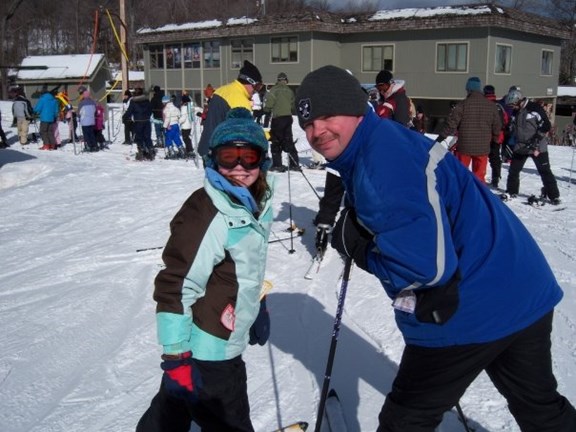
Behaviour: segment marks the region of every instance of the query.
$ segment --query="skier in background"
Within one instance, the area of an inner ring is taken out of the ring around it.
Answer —
[[[181,130],[182,136],[182,140],[184,141],[186,152],[186,157],[196,158],[196,156],[191,138],[192,128],[195,127],[195,122],[194,105],[191,100],[189,96],[185,94],[182,96],[181,103],[180,112],[179,123]]]
[[[229,110],[238,107],[243,107],[251,111],[252,107],[251,98],[253,93],[259,91],[262,85],[262,77],[258,68],[253,64],[246,60],[239,72],[238,77],[233,81],[220,87],[211,95],[207,113],[198,145],[198,153],[203,157],[207,155],[211,135],[218,124],[224,121]]]
[[[184,158],[185,154],[182,141],[180,135],[180,127],[179,123],[180,115],[180,109],[175,106],[170,96],[166,95],[161,99],[164,106],[163,111],[163,127],[165,135],[164,139],[166,151],[166,159],[175,158]]]
[[[142,88],[136,88],[128,109],[125,114],[134,124],[135,141],[139,150],[136,155],[136,160],[154,160],[156,152],[153,145],[151,137],[151,129],[152,105],[144,93]]]
[[[152,105],[153,121],[155,131],[156,139],[155,147],[164,147],[165,143],[164,144],[163,121],[163,110],[164,106],[162,100],[163,94],[159,86],[153,86],[153,94],[150,101]]]
[[[507,180],[506,191],[509,196],[515,196],[519,193],[520,183],[520,174],[529,156],[533,160],[543,185],[540,199],[548,198],[551,204],[556,205],[561,203],[559,190],[556,179],[551,170],[549,155],[547,150],[548,140],[546,134],[551,128],[551,124],[545,111],[541,105],[524,97],[520,90],[511,90],[506,99],[506,103],[512,110],[513,114],[510,123],[510,134],[515,142]]]
[[[162,364],[163,376],[159,391],[138,423],[136,432],[188,432],[193,421],[204,431],[223,431],[254,432],[250,417],[246,370],[242,355],[249,343],[264,345],[269,337],[269,320],[265,299],[260,299],[264,278],[269,233],[273,219],[271,204],[273,191],[266,174],[269,164],[267,157],[268,145],[263,129],[254,122],[251,112],[243,108],[231,109],[226,119],[217,126],[211,137],[206,164],[204,187],[194,191],[170,223],[171,235],[163,252],[163,260],[166,266],[156,277],[154,294],[159,344],[163,346]]]
[[[19,87],[16,90],[16,96],[12,108],[13,116],[16,120],[20,145],[27,145],[28,143],[29,126],[33,115],[33,109],[30,101],[25,96],[23,88]],[[4,133],[0,133],[0,137]],[[0,130],[1,128],[1,121],[0,123]]]

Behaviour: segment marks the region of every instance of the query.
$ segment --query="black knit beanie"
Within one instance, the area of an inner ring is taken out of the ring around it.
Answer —
[[[375,81],[376,85],[383,84],[390,84],[393,78],[393,76],[391,72],[387,70],[381,70],[377,75],[376,79]]]
[[[319,117],[339,115],[362,116],[365,112],[367,107],[368,95],[362,88],[360,83],[355,77],[345,70],[332,65],[327,65],[307,74],[296,93],[296,106],[299,123],[301,127]]]
[[[262,76],[258,68],[253,64],[246,60],[245,59],[243,66],[239,71],[238,80],[242,82],[243,81],[247,82],[246,83],[254,85],[262,82]]]

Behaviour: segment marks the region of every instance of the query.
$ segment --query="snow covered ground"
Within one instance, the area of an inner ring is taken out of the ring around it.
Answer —
[[[4,432],[131,432],[160,384],[160,350],[155,339],[153,279],[161,267],[161,248],[169,236],[169,221],[190,193],[202,184],[203,171],[190,162],[165,160],[160,156],[155,162],[130,161],[131,147],[123,145],[122,126],[110,125],[112,142],[109,151],[76,155],[71,144],[54,152],[39,151],[36,143],[22,149],[11,126],[10,102],[0,102],[3,124],[12,147],[0,151],[0,252],[2,259],[0,283],[0,430]],[[270,245],[267,278],[274,284],[268,303],[272,319],[272,335],[267,346],[250,347],[245,354],[248,371],[253,423],[257,432],[265,432],[300,419],[311,423],[313,429],[327,359],[343,265],[336,253],[330,249],[319,272],[312,281],[303,279],[315,247],[312,220],[319,204],[315,192],[323,194],[324,171],[304,170],[314,190],[301,173],[277,174],[274,232],[270,239],[289,237],[290,219],[307,230],[303,236]],[[332,379],[343,403],[350,432],[376,430],[378,413],[393,380],[404,343],[394,323],[390,302],[376,279],[355,268],[350,281]],[[548,206],[538,209],[523,204],[521,200],[508,203],[527,226],[543,248],[566,294],[555,315],[553,338],[554,367],[561,392],[576,404],[576,173],[570,171],[575,151],[567,147],[551,147],[550,153],[553,170],[559,181],[564,211]],[[519,431],[503,401],[484,374],[467,391],[460,404],[477,432]],[[528,162],[520,180],[522,193],[539,193],[540,182],[532,162]],[[446,414],[441,432],[464,431],[454,412]],[[303,164],[311,161],[303,133],[295,126]]]

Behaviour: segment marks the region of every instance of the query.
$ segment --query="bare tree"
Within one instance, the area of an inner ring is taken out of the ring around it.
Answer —
[[[8,71],[6,67],[7,66],[5,53],[8,47],[6,37],[7,29],[9,22],[14,16],[16,12],[23,0],[13,0],[7,4],[3,3],[2,18],[0,25],[0,37],[3,42],[3,46],[0,47],[1,82],[2,86],[1,90],[3,99],[5,99],[7,95],[7,88],[8,84],[7,79]]]

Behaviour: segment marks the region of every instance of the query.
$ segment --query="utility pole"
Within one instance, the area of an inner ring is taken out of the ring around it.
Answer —
[[[128,54],[127,41],[126,15],[125,6],[125,0],[119,0],[121,26],[120,33],[120,37],[123,50],[121,54],[121,62],[122,84],[122,97],[129,88],[129,83],[128,60],[124,54],[124,53]]]

